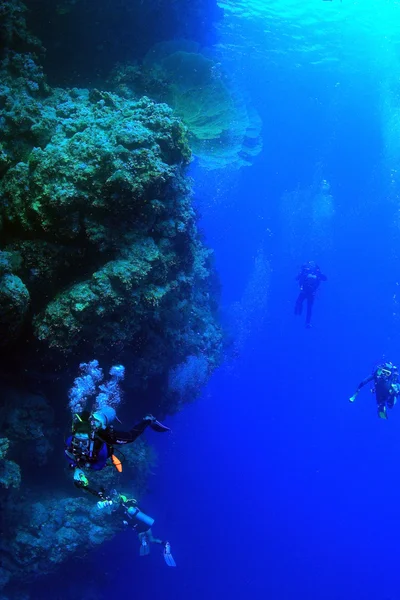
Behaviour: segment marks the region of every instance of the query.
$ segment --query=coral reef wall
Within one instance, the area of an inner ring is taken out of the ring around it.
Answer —
[[[98,81],[129,48],[141,58],[153,44],[163,41],[166,36],[187,34],[205,43],[209,24],[199,22],[200,2],[88,2],[84,1],[28,2],[29,11],[20,0],[0,1],[0,342],[2,357],[0,369],[0,502],[2,543],[0,550],[0,586],[16,598],[21,586],[49,573],[78,552],[80,556],[114,535],[122,520],[105,520],[93,510],[94,501],[73,489],[62,460],[63,430],[68,427],[66,414],[67,392],[80,362],[98,358],[104,367],[119,362],[126,366],[124,420],[130,424],[145,411],[161,415],[174,412],[198,394],[221,357],[222,337],[217,318],[216,280],[212,264],[212,252],[203,245],[191,199],[191,182],[186,173],[191,154],[186,128],[172,108],[145,97],[128,98],[92,85],[87,89],[78,82]],[[116,482],[114,471],[99,475],[95,483],[106,486],[127,486],[126,492],[141,497],[154,454],[143,440],[127,452],[127,470]],[[86,29],[88,49],[78,48],[73,33],[85,37],[79,26],[92,18],[94,27]],[[112,52],[103,55],[97,43],[99,35],[107,41]],[[159,29],[153,27],[155,10],[166,19]],[[106,22],[110,24],[109,38],[104,37]],[[53,86],[68,81],[70,88]],[[61,55],[69,56],[68,65],[61,60]],[[121,27],[119,43],[115,31]]]
[[[127,371],[130,386],[143,390],[143,383],[157,377],[161,386],[169,370],[193,354],[205,355],[211,370],[216,364],[221,338],[210,298],[211,255],[200,240],[191,201],[190,182],[184,173],[190,157],[185,127],[168,106],[142,98],[136,102],[102,90],[49,88],[34,55],[9,51],[1,63],[0,99],[2,106],[0,209],[2,241],[0,249],[0,326],[3,333],[1,343],[17,361],[42,372],[66,369],[94,356],[129,364]]]

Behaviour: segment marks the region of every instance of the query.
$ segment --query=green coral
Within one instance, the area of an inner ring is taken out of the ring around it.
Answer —
[[[144,92],[154,99],[167,103],[182,120],[188,129],[190,144],[201,165],[209,169],[221,168],[231,165],[238,167],[251,164],[252,160],[261,150],[261,120],[253,107],[232,90],[232,85],[220,71],[220,65],[213,59],[202,54],[197,44],[190,42],[168,42],[158,45],[149,51],[144,60],[142,71],[131,65],[117,67],[113,75],[113,80],[120,92],[129,94],[129,90]]]
[[[165,58],[161,64],[161,77],[170,83],[166,98],[167,103],[173,108],[186,124],[192,136],[197,140],[213,140],[219,138],[225,131],[230,129],[232,120],[236,117],[234,101],[225,83],[219,78],[212,75],[215,63],[201,54],[192,52],[177,51]]]
[[[21,334],[27,317],[27,329],[35,335],[26,347],[37,355],[37,341],[44,345],[40,362],[58,360],[60,366],[74,360],[79,349],[81,356],[115,353],[123,361],[121,353],[128,352],[136,385],[140,388],[154,377],[160,377],[189,354],[207,347],[210,365],[216,364],[221,345],[221,333],[215,321],[208,292],[212,270],[211,263],[204,260],[207,254],[199,238],[191,197],[190,181],[185,178],[185,168],[191,157],[185,127],[169,107],[144,97],[137,101],[99,90],[50,90],[40,85],[40,73],[31,65],[32,57],[27,55],[27,63],[15,58],[17,72],[36,74],[39,91],[26,90],[24,77],[9,77],[9,63],[3,64],[4,150],[11,158],[0,182],[0,221],[3,225],[3,252],[18,258],[20,263],[3,275],[5,305],[15,307],[12,320],[4,330],[3,343],[8,345]],[[45,352],[49,348],[59,351],[63,358]],[[17,292],[9,299],[11,286]]]
[[[151,238],[146,238],[125,250],[126,257],[108,263],[100,270],[94,273],[89,281],[76,284],[49,304],[44,312],[35,317],[34,324],[38,339],[48,341],[49,347],[57,348],[66,353],[74,352],[76,346],[82,346],[89,335],[90,343],[95,351],[104,343],[120,343],[132,340],[134,336],[140,329],[140,320],[143,316],[143,295],[146,299],[152,292],[152,285],[146,285],[154,263],[160,259],[160,253],[157,246]]]
[[[58,103],[58,111],[64,117],[45,149],[33,147],[26,162],[19,162],[8,170],[3,179],[0,190],[5,202],[3,217],[14,227],[18,227],[27,232],[34,232],[66,242],[78,239],[82,235],[102,249],[115,242],[110,235],[112,219],[118,219],[122,212],[126,219],[140,211],[150,188],[161,195],[176,174],[173,165],[176,161],[187,162],[189,156],[180,125],[166,106],[157,105],[145,98],[137,103],[124,101],[114,95],[94,92],[83,95],[77,103],[66,92],[60,92],[51,100]]]

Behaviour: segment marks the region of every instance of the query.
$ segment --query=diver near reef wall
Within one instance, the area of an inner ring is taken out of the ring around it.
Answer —
[[[400,386],[398,382],[399,377],[398,368],[391,362],[386,362],[378,366],[371,375],[364,379],[358,386],[355,393],[349,400],[352,404],[356,399],[358,394],[363,387],[370,382],[374,381],[374,387],[372,391],[375,393],[378,414],[379,418],[386,419],[388,418],[387,409],[391,409],[396,404],[398,396],[400,392]]]
[[[311,329],[311,322],[312,310],[316,293],[321,281],[327,281],[327,277],[321,272],[319,266],[313,261],[309,261],[303,265],[300,272],[296,278],[299,283],[300,291],[295,306],[295,315],[301,315],[304,301],[307,303],[306,322],[306,327]]]
[[[118,472],[122,470],[121,462],[114,454],[113,447],[134,442],[149,425],[154,431],[161,432],[170,431],[168,427],[164,426],[151,415],[147,415],[129,431],[115,431],[112,424],[116,417],[116,408],[121,400],[121,394],[120,383],[124,376],[124,368],[121,364],[110,368],[110,379],[103,384],[103,373],[97,361],[80,364],[81,375],[76,378],[72,387],[69,392],[69,405],[72,411],[73,422],[71,435],[65,440],[65,453],[70,464],[74,471],[74,481],[77,486],[102,497],[102,493],[89,488],[89,482],[82,469],[88,469],[96,471],[103,469],[110,458]],[[86,403],[91,396],[96,396],[91,411],[86,410]]]
[[[150,544],[157,544],[162,546],[164,559],[167,565],[174,568],[176,565],[174,558],[172,556],[170,543],[154,537],[151,529],[154,523],[154,519],[141,511],[137,504],[137,500],[128,497],[113,490],[108,497],[101,501],[97,502],[98,509],[111,513],[118,511],[122,508],[124,513],[124,517],[123,524],[132,528],[138,535],[140,546],[140,555],[143,556],[150,554]]]
[[[169,428],[161,424],[151,415],[146,416],[129,431],[116,431],[107,422],[105,407],[101,413],[96,412],[92,414],[86,411],[76,416],[71,435],[67,438],[65,446],[65,453],[72,469],[74,467],[74,480],[76,485],[80,487],[88,487],[88,481],[82,469],[88,469],[96,471],[103,469],[110,458],[117,470],[121,470],[120,462],[113,452],[114,447],[134,442],[149,425],[156,432],[168,432]]]

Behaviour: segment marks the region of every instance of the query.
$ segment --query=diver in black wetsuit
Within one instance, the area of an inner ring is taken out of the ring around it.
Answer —
[[[390,362],[386,362],[378,366],[373,373],[362,381],[358,386],[354,395],[349,400],[353,403],[362,387],[372,381],[374,382],[374,390],[376,398],[378,412],[378,416],[383,419],[388,419],[387,408],[392,408],[396,403],[400,388],[398,381],[399,376],[397,367]]]
[[[170,430],[151,415],[146,416],[129,431],[117,431],[111,426],[104,426],[97,416],[101,416],[99,412],[91,414],[86,411],[77,416],[73,424],[72,434],[65,440],[65,453],[70,464],[74,471],[74,480],[76,485],[85,489],[88,485],[88,481],[82,470],[84,468],[96,471],[103,469],[110,457],[117,471],[122,470],[120,461],[113,453],[113,447],[134,442],[144,431],[148,426],[156,432],[165,432]]]
[[[321,273],[319,266],[313,261],[309,261],[303,265],[300,272],[296,278],[299,282],[300,288],[300,292],[295,305],[295,315],[301,315],[304,301],[307,301],[306,325],[307,329],[311,327],[311,321],[312,309],[316,293],[321,281],[326,281],[327,277]]]

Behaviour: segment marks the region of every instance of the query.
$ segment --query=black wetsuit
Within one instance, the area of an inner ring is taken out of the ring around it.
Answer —
[[[72,444],[73,434],[66,440],[66,446],[65,451],[71,466],[78,467],[83,465],[94,470],[101,470],[106,465],[107,459],[113,454],[113,446],[118,445],[122,445],[133,442],[143,433],[147,426],[151,425],[151,421],[147,419],[143,419],[138,423],[129,431],[116,431],[112,428],[103,429],[96,431],[96,438],[94,444],[94,452],[91,458],[84,456],[80,461],[78,457],[74,456],[74,452]]]
[[[306,326],[310,327],[313,305],[316,293],[321,281],[326,281],[327,277],[321,273],[320,268],[316,265],[304,265],[296,279],[299,281],[300,288],[300,292],[295,305],[295,315],[301,315],[304,301],[307,302]]]
[[[385,364],[377,368],[373,373],[362,381],[358,386],[356,393],[357,393],[367,384],[373,381],[374,383],[374,388],[378,411],[378,413],[385,413],[385,407],[393,408],[398,394],[397,388],[398,372],[396,367],[387,367]]]
[[[116,431],[112,428],[108,428],[97,432],[97,437],[103,442],[110,446],[115,445],[121,445],[134,442],[144,431],[151,423],[148,419],[144,419],[136,424],[131,430],[123,432],[121,431]]]

